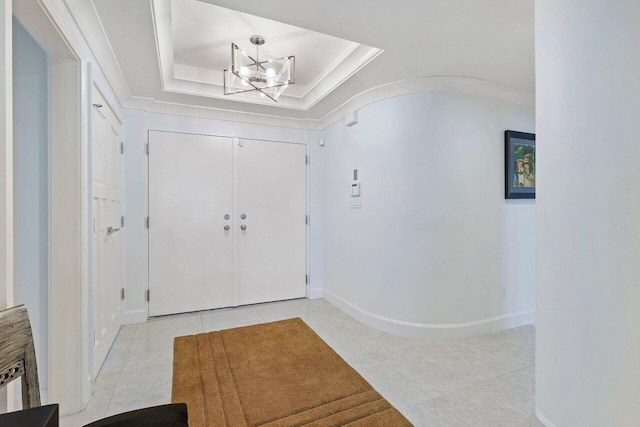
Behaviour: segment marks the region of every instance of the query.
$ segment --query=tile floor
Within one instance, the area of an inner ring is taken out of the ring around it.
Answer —
[[[533,404],[534,388],[534,352],[535,328],[531,325],[472,339],[449,341],[426,341],[407,339],[383,333],[363,325],[325,301],[301,299],[290,301],[164,317],[141,324],[122,327],[96,381],[94,394],[85,412],[61,418],[61,427],[81,426],[96,419],[126,411],[170,402],[172,371],[172,342],[174,337],[296,317],[300,317],[387,399],[417,426],[456,426],[527,427]]]

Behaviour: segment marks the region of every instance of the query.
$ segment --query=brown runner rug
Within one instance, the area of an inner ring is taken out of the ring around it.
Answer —
[[[187,403],[190,427],[228,426],[411,426],[410,422],[377,392],[309,327],[300,318],[175,338],[172,401]]]

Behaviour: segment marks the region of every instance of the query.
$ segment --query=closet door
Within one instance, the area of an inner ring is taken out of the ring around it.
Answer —
[[[92,308],[94,345],[93,350],[92,373],[95,379],[121,326],[122,314],[120,291],[123,286],[123,262],[121,221],[122,209],[122,159],[120,148],[122,126],[98,90],[94,86],[93,93],[94,102],[92,127],[93,211],[92,244],[93,248]]]
[[[234,233],[235,237],[234,268],[234,305],[240,305],[304,297],[306,285],[305,218],[306,170],[305,145],[241,139],[235,146],[235,188]]]
[[[232,183],[232,142],[231,138],[164,132],[150,131],[149,140],[149,315],[153,316],[233,306],[232,259],[233,252]]]

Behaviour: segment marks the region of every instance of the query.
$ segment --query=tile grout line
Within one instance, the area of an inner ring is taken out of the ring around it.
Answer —
[[[104,418],[109,411],[109,410],[114,398],[115,392],[117,388],[121,378],[124,367],[131,351],[131,348],[135,339],[136,339],[134,334],[134,338],[129,342],[126,354],[120,368],[118,372],[118,378],[115,386],[113,390],[110,395],[109,402],[105,411],[103,415]],[[137,329],[136,332],[137,335]]]

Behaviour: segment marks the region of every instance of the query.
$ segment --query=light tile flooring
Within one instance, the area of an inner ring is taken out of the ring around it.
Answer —
[[[172,343],[174,337],[296,317],[300,317],[387,399],[417,426],[470,426],[511,427],[528,426],[533,404],[534,386],[534,352],[535,328],[530,325],[472,339],[449,341],[426,341],[407,339],[380,332],[363,325],[325,301],[301,299],[290,301],[164,317],[141,324],[122,327],[96,381],[94,394],[85,412],[61,418],[62,427],[81,426],[96,419],[126,411],[170,402],[172,371]]]

